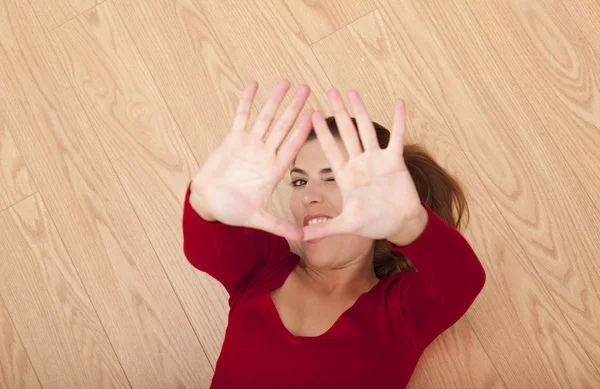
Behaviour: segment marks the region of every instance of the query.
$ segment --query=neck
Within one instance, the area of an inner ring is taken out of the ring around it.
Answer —
[[[323,296],[338,295],[350,295],[361,294],[368,291],[379,281],[376,276],[373,267],[373,259],[371,254],[368,258],[359,257],[338,267],[324,269],[315,267],[310,265],[310,261],[306,261],[298,268],[299,274],[302,278],[310,287]]]

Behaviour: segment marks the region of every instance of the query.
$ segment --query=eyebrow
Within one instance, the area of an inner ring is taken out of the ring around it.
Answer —
[[[307,175],[308,175],[305,170],[295,167],[291,169],[290,174],[290,175],[295,172],[300,174]],[[318,172],[322,175],[325,174],[332,173],[332,169],[330,168],[325,168],[323,169],[322,169]]]

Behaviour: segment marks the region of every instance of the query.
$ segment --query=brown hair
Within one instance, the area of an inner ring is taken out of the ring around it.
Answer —
[[[403,153],[405,162],[417,189],[420,199],[435,213],[442,219],[454,228],[460,229],[464,214],[469,215],[469,211],[465,195],[458,181],[439,165],[421,145],[415,144],[405,144]],[[375,241],[374,258],[374,269],[378,278],[383,278],[402,271],[417,271],[404,255],[390,249],[386,239]],[[373,121],[379,145],[382,149],[387,147],[390,137],[390,131]],[[329,117],[325,119],[331,132],[334,137],[341,138],[334,117]],[[317,139],[316,133],[312,130],[308,136],[307,141]],[[356,129],[357,123],[355,119],[351,118]]]

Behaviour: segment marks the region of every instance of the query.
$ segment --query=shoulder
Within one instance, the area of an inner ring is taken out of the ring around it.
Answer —
[[[403,302],[402,295],[407,292],[404,290],[409,287],[410,280],[415,278],[419,274],[414,272],[402,272],[380,279],[375,292],[372,296],[371,304],[371,317],[378,317],[379,332],[386,334],[387,338],[390,343],[391,347],[414,348],[420,347],[417,338],[416,331],[410,323],[409,317]]]
[[[393,292],[407,284],[413,278],[418,277],[419,272],[406,271],[402,271],[386,277],[380,279],[380,282],[383,283],[383,289],[388,293]]]
[[[387,315],[390,321],[395,323],[407,319],[407,314],[405,305],[403,301],[403,297],[418,279],[420,275],[418,272],[404,271],[385,277],[380,280],[381,286],[379,289],[378,297],[383,303],[386,308]]]
[[[268,290],[279,288],[284,282],[299,262],[299,256],[287,249],[281,250],[272,250],[268,258],[249,276],[250,279],[246,280],[244,290],[270,289]]]

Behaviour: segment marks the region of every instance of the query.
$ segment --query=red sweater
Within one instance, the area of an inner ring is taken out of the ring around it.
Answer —
[[[401,248],[389,243],[390,248],[406,255],[419,272],[403,272],[382,279],[368,292],[360,296],[354,305],[342,314],[327,332],[317,337],[294,336],[283,325],[269,292],[280,287],[300,260],[291,250],[285,239],[257,229],[231,226],[218,222],[206,222],[193,209],[189,203],[190,190],[188,186],[183,216],[184,253],[193,266],[217,279],[228,290],[230,310],[227,330],[211,386],[215,389],[258,388],[264,389],[277,388],[345,388],[405,388],[425,348],[439,335],[463,316],[483,287],[486,276],[481,264],[470,246],[462,236],[427,207],[429,221],[423,233],[410,245]]]

